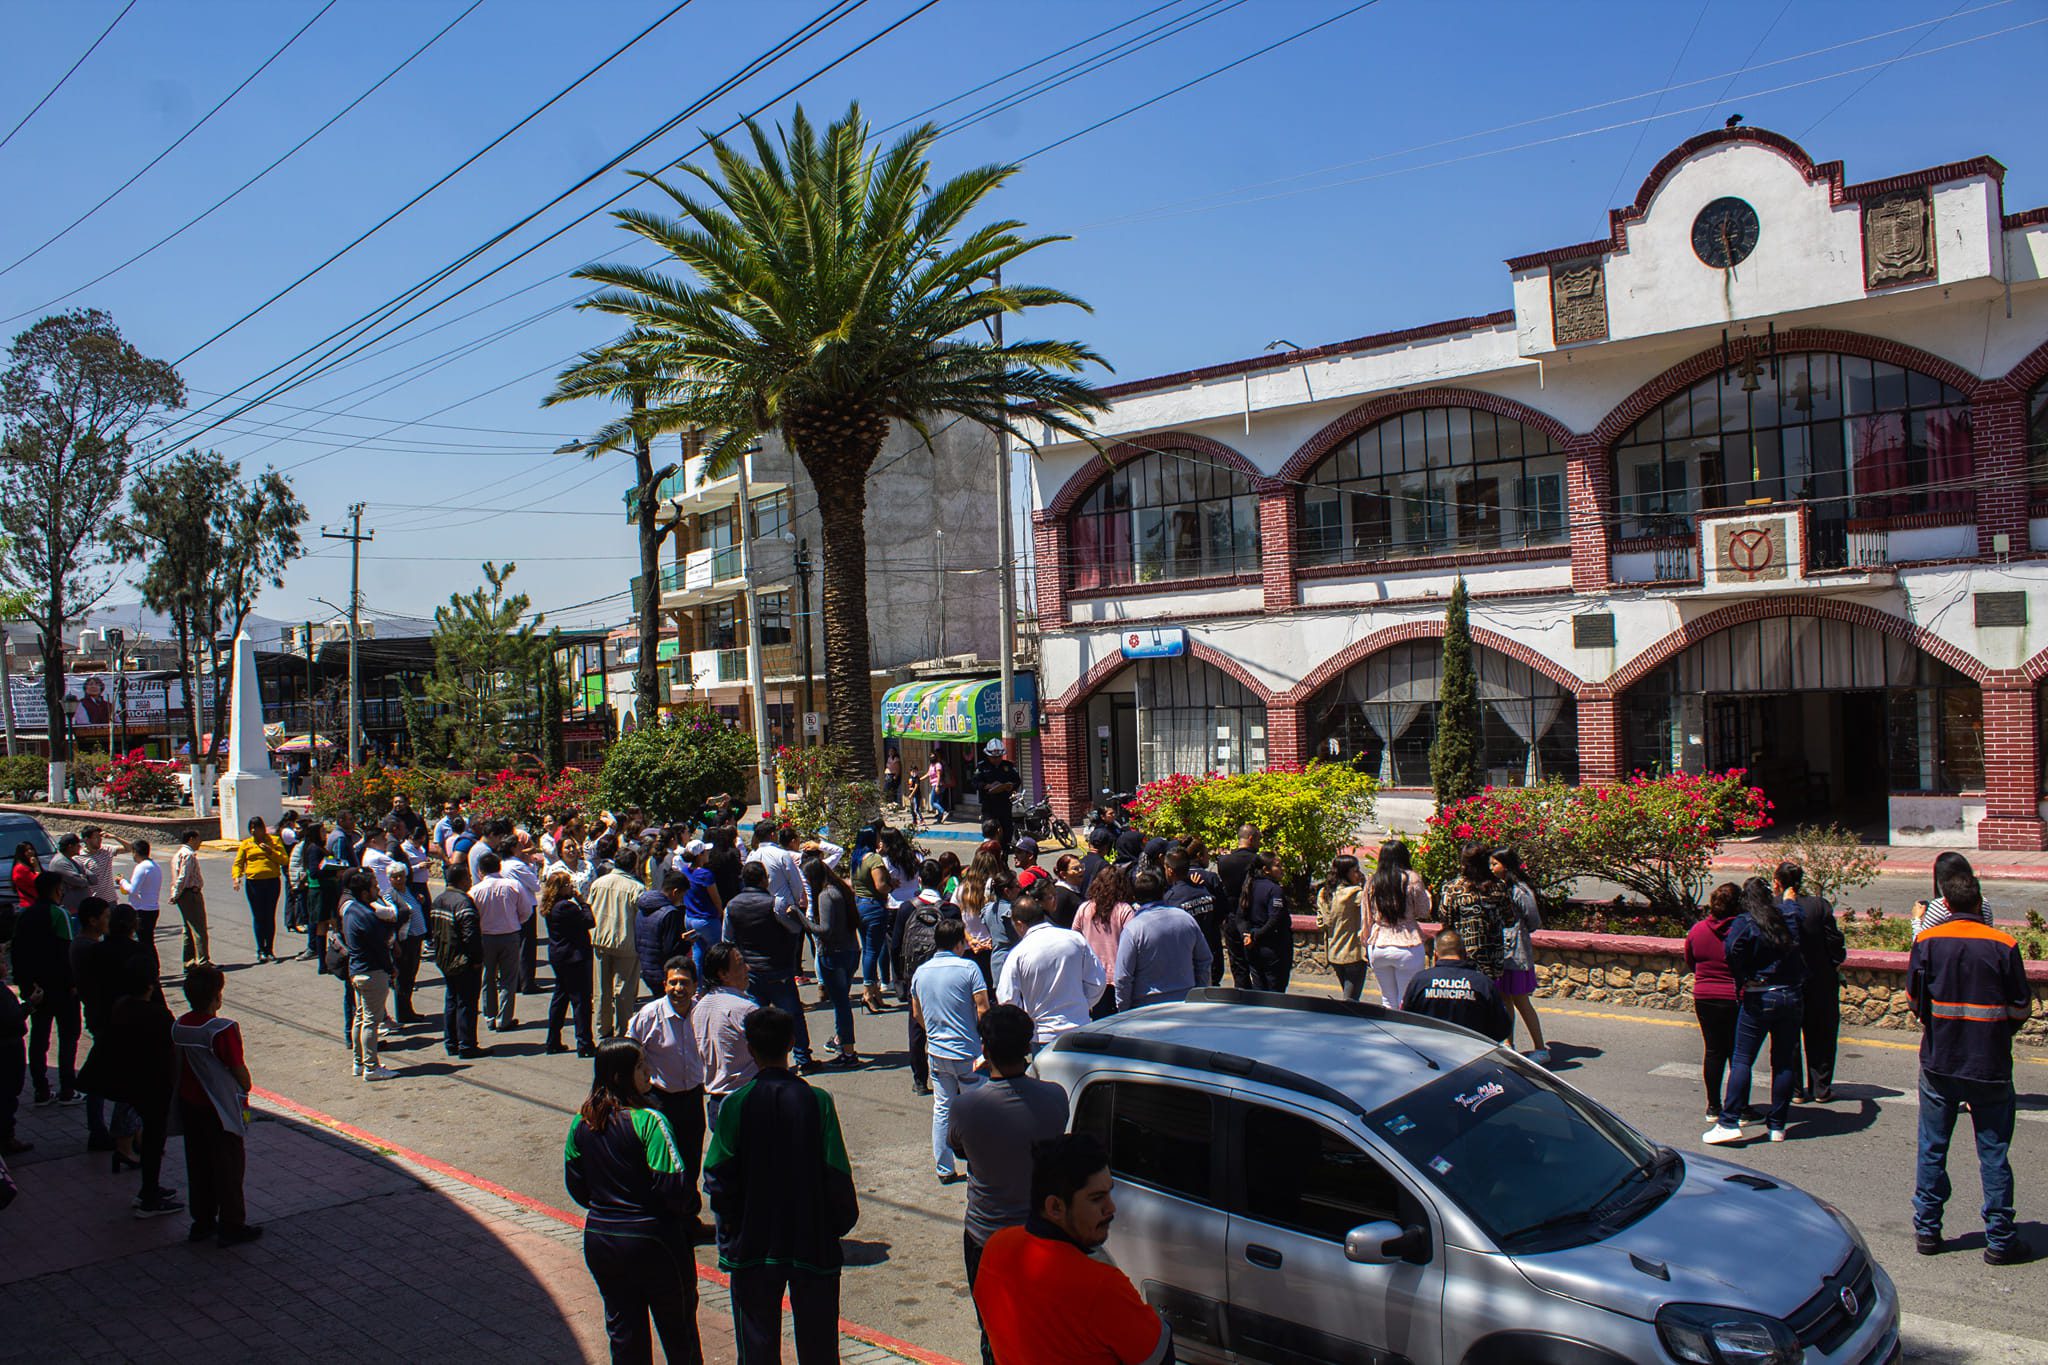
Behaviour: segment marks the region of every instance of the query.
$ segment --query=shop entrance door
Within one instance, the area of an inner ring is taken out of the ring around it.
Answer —
[[[1885,694],[1881,689],[1708,696],[1707,764],[1711,770],[1746,769],[1750,780],[1774,802],[1776,825],[1787,829],[1802,823],[1833,823],[1882,838],[1888,823],[1889,773]]]

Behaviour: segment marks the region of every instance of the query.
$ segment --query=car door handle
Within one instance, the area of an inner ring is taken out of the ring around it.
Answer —
[[[1277,1250],[1258,1244],[1247,1244],[1245,1248],[1245,1257],[1250,1263],[1264,1268],[1279,1269],[1283,1262],[1282,1254]]]

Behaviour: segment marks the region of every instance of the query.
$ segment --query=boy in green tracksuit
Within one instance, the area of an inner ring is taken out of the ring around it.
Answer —
[[[752,1012],[744,1022],[745,1040],[761,1071],[723,1103],[706,1157],[703,1183],[717,1221],[720,1268],[729,1273],[739,1365],[766,1365],[779,1359],[781,1300],[786,1289],[791,1305],[798,1365],[829,1365],[836,1361],[841,1240],[858,1222],[857,1198],[836,1110],[830,1094],[807,1084],[788,1067],[795,1022],[785,1010],[770,1006]]]

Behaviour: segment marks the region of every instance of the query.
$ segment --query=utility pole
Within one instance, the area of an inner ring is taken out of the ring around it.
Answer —
[[[752,564],[753,529],[749,496],[748,468],[749,452],[741,451],[737,463],[739,485],[738,534],[747,620],[746,643],[752,719],[756,737],[758,779],[761,805],[764,811],[776,804],[766,719],[765,682],[760,645],[758,601]]]
[[[315,673],[316,653],[312,622],[308,619],[304,624],[304,634],[302,638],[307,660],[306,683],[306,698],[309,729],[307,755],[307,772],[312,772],[316,763],[318,734],[317,709],[315,697],[316,681]]]
[[[348,677],[348,765],[352,770],[361,762],[362,748],[358,652],[360,600],[360,557],[362,544],[374,538],[374,530],[365,535],[360,527],[365,504],[358,502],[350,506],[351,530],[345,533],[322,530],[322,537],[348,541],[351,545],[351,587],[349,601]]]
[[[795,556],[795,570],[799,587],[799,617],[802,633],[802,661],[804,672],[802,704],[806,716],[814,711],[814,672],[811,630],[811,608],[810,585],[813,567],[806,540],[800,540]],[[822,732],[818,742],[824,742]]]
[[[1016,617],[1012,518],[1010,433],[1006,430],[996,432],[998,452],[997,491],[1000,510],[998,539],[999,581],[999,636],[1001,735],[1007,757],[1016,758],[1016,727],[1014,722],[1015,682],[1014,630]],[[993,338],[999,350],[1003,345],[1003,315],[999,312],[993,317]],[[1001,288],[1000,268],[993,273],[994,286]]]
[[[10,667],[11,639],[5,635],[4,626],[0,626],[0,718],[4,718],[6,754],[13,757],[17,752],[17,740],[16,721],[12,695]]]

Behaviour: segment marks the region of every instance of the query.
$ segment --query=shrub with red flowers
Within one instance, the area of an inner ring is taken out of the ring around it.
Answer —
[[[580,812],[595,813],[599,803],[597,779],[590,774],[566,769],[552,779],[543,773],[501,770],[482,781],[468,799],[465,807],[470,816],[487,820],[508,819],[536,832],[545,824]]]
[[[127,808],[174,806],[184,802],[182,790],[171,774],[169,764],[148,759],[143,750],[139,748],[112,759],[101,786],[105,797],[116,806]]]
[[[1542,899],[1555,901],[1580,877],[1615,882],[1646,899],[1653,912],[1695,915],[1706,886],[1709,859],[1726,836],[1756,832],[1770,825],[1772,802],[1746,779],[1745,769],[1654,777],[1638,774],[1621,784],[1575,787],[1555,782],[1527,788],[1489,788],[1432,816],[1416,849],[1417,868],[1435,885],[1456,876],[1459,844],[1468,841],[1517,847]]]

